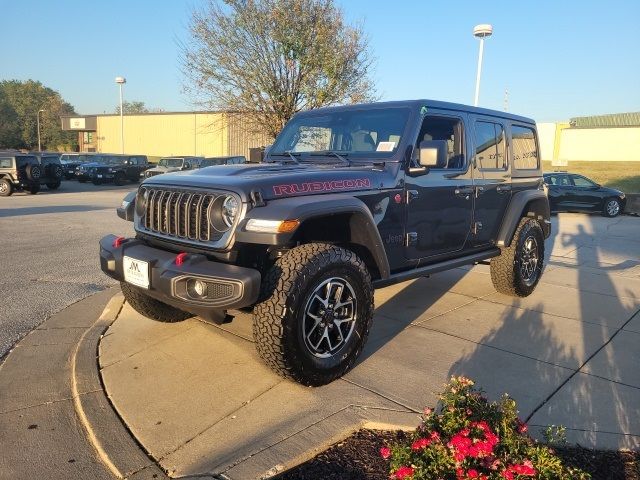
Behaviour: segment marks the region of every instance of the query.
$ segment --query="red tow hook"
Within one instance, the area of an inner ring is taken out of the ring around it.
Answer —
[[[126,238],[124,237],[118,236],[120,237],[116,237],[112,245],[115,248],[119,248],[126,240]]]
[[[182,252],[177,255],[175,259],[175,264],[178,266],[180,266],[185,262],[188,255],[188,253],[184,252]]]

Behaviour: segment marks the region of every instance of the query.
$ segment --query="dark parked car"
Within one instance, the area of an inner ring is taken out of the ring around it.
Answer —
[[[64,174],[66,180],[70,180],[76,178],[75,173],[78,167],[81,165],[92,161],[92,157],[91,154],[81,153],[64,153],[60,155],[60,160],[63,168]]]
[[[203,168],[211,166],[223,165],[227,165],[242,164],[246,163],[246,158],[243,156],[222,156],[220,157],[208,157],[204,159],[198,164],[197,168]]]
[[[128,305],[149,318],[173,323],[195,315],[220,323],[231,321],[230,310],[247,307],[253,310],[253,334],[259,355],[275,372],[307,385],[323,385],[348,372],[362,352],[373,321],[374,289],[469,264],[490,261],[490,277],[497,291],[522,298],[531,294],[542,276],[545,238],[550,234],[549,205],[542,175],[535,121],[504,112],[426,100],[320,108],[298,113],[286,124],[261,164],[247,163],[161,175],[145,179],[137,191],[126,196],[117,214],[133,223],[136,235],[131,238],[108,235],[100,240],[100,266],[105,273],[119,281]]]
[[[144,177],[148,178],[153,176],[171,172],[189,170],[197,167],[200,162],[204,160],[204,157],[190,156],[174,156],[170,157],[165,157],[161,158],[156,167],[150,168],[144,171]]]
[[[41,166],[37,156],[13,151],[0,151],[0,196],[9,196],[16,191],[25,191],[31,194],[37,194],[40,189],[40,180],[43,174]]]
[[[618,190],[602,186],[582,175],[565,172],[544,173],[544,180],[549,190],[548,196],[551,210],[555,212],[574,211],[601,212],[604,216],[615,217],[624,210],[626,202],[625,194]]]
[[[123,185],[129,182],[139,182],[141,173],[148,169],[150,165],[146,155],[102,155],[102,163],[97,163],[90,166],[87,173],[94,185],[99,185],[112,182],[118,185]]]

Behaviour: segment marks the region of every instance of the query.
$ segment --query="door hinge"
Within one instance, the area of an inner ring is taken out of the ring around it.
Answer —
[[[472,234],[477,235],[482,228],[483,226],[481,222],[474,222],[473,226],[472,227]]]
[[[417,245],[418,237],[418,236],[417,232],[407,232],[405,242],[407,247],[409,246],[413,246]]]
[[[417,199],[419,196],[419,192],[416,190],[407,190],[406,195],[406,203],[408,204],[412,201]]]

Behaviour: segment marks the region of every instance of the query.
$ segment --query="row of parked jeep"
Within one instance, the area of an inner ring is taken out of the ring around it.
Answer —
[[[82,183],[89,181],[96,185],[111,183],[124,186],[127,182],[137,182],[141,179],[165,173],[226,164],[237,164],[246,162],[245,156],[230,156],[209,158],[193,156],[179,156],[162,158],[156,166],[149,162],[146,155],[129,155],[94,153],[51,153],[47,152],[25,153],[18,151],[0,151],[0,196],[9,196],[16,191],[24,191],[31,194],[38,193],[42,185],[46,185],[48,189],[55,190],[59,188],[63,179],[69,180],[76,179]]]

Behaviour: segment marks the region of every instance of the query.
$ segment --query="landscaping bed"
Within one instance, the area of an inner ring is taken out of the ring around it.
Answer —
[[[381,447],[390,443],[406,441],[408,433],[400,431],[382,431],[360,430],[343,441],[332,446],[312,459],[278,476],[278,480],[385,480],[389,478],[389,462],[381,457],[379,452]],[[580,468],[591,475],[593,480],[640,480],[640,452],[596,451],[579,447],[554,447],[556,454],[567,465]]]

